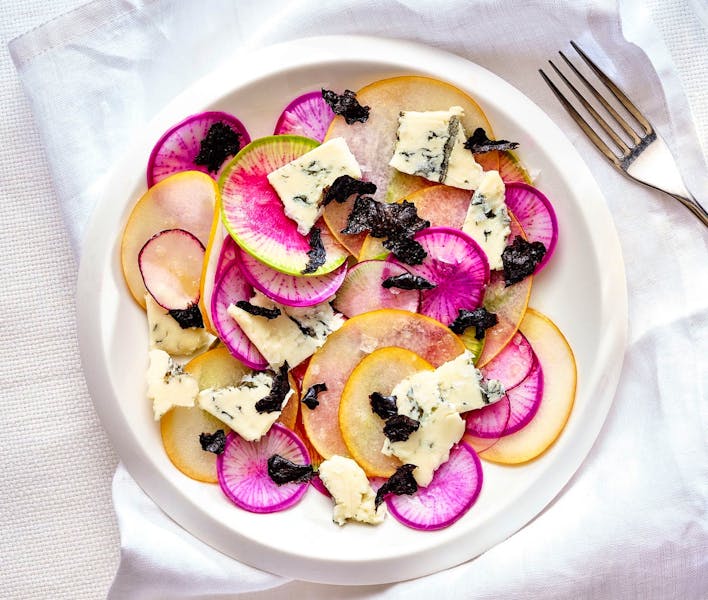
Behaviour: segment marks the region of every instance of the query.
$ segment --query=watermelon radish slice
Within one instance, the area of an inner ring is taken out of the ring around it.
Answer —
[[[332,272],[318,276],[296,276],[286,274],[271,268],[246,252],[239,251],[239,261],[242,272],[247,281],[254,287],[273,300],[281,304],[298,307],[311,306],[318,304],[332,297],[342,284],[347,273],[347,263],[343,264]]]
[[[510,403],[511,413],[506,427],[502,433],[502,436],[511,434],[521,429],[530,422],[538,410],[543,394],[543,371],[540,362],[536,359],[532,368],[528,375],[520,384],[513,388],[507,390],[507,397]]]
[[[322,92],[318,90],[306,93],[294,99],[282,112],[275,127],[274,134],[278,135],[289,134],[307,137],[322,142],[326,134],[334,115],[332,110],[322,97]]]
[[[217,474],[221,489],[232,502],[241,508],[254,513],[268,513],[283,510],[292,506],[299,501],[307,490],[308,483],[289,483],[282,485],[277,485],[268,474],[267,462],[270,457],[277,454],[297,464],[310,464],[310,457],[304,445],[294,432],[276,423],[272,427],[266,435],[256,442],[249,442],[232,432],[227,437],[224,453],[217,455]]]
[[[253,289],[243,275],[236,260],[233,260],[228,269],[224,271],[215,286],[211,304],[211,311],[213,323],[219,337],[229,350],[233,356],[251,368],[257,370],[262,370],[268,367],[268,363],[230,315],[227,311],[229,305],[239,300],[248,300],[252,297]]]
[[[394,288],[386,289],[381,285],[387,278],[407,273],[407,269],[396,263],[385,261],[371,260],[357,263],[349,271],[336,296],[334,303],[335,309],[350,318],[359,314],[382,308],[395,308],[412,312],[417,312],[420,300],[420,292],[416,290],[405,290]]]
[[[523,182],[528,184],[532,183],[531,177],[525,168],[522,166],[520,161],[512,151],[507,150],[499,153],[499,165],[498,170],[501,177],[505,184],[509,184],[513,182]]]
[[[209,111],[190,116],[167,131],[158,141],[152,151],[148,162],[147,173],[147,181],[148,187],[177,172],[192,170],[200,171],[215,178],[216,171],[210,171],[206,165],[196,163],[195,159],[200,153],[202,142],[206,137],[211,127],[216,123],[220,123],[226,126],[239,136],[239,148],[247,145],[250,141],[250,137],[245,127],[237,118],[230,114],[218,111]]]
[[[302,275],[308,264],[311,249],[309,237],[298,233],[296,223],[285,215],[283,204],[266,178],[269,173],[315,148],[319,144],[314,140],[298,136],[283,135],[260,138],[247,146],[225,167],[218,182],[222,193],[222,215],[225,226],[238,245],[244,250],[272,268],[291,275]],[[311,275],[322,275],[338,268],[346,259],[347,251],[337,243],[322,219],[315,222],[315,227],[319,228],[326,255],[325,262]]]
[[[507,206],[517,219],[525,233],[529,242],[540,241],[546,248],[546,254],[536,268],[536,274],[548,262],[556,246],[558,235],[558,226],[556,214],[548,198],[534,187],[524,182],[515,182],[506,185],[506,202]]]
[[[427,254],[421,265],[407,265],[408,270],[415,275],[419,275],[437,286],[433,290],[422,290],[420,312],[447,325],[454,321],[460,308],[471,310],[478,307],[481,303],[490,274],[488,262],[485,253],[471,237],[459,230],[444,227],[426,228],[417,233],[415,238],[423,247]],[[391,261],[397,260],[390,256]]]
[[[467,512],[477,499],[481,490],[483,479],[481,463],[474,450],[462,441],[450,451],[450,459],[436,471],[430,484],[425,488],[419,488],[414,495],[391,495],[386,498],[388,509],[399,522],[414,529],[431,531],[445,528],[457,521]]]
[[[516,386],[527,377],[536,361],[533,350],[523,334],[517,332],[511,340],[497,356],[480,370],[486,379],[496,379],[502,382],[506,391]]]
[[[466,426],[466,433],[485,440],[490,440],[494,441],[503,435],[508,425],[511,414],[511,405],[508,396],[505,397],[491,405],[478,409],[470,411],[465,414]]]
[[[200,296],[200,281],[205,249],[201,242],[193,234],[181,229],[170,229],[158,233],[148,240],[142,248],[138,256],[139,268],[146,288],[158,304],[168,310],[185,310],[198,303]]]

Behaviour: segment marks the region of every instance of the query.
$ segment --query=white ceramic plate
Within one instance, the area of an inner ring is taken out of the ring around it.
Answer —
[[[627,305],[623,264],[616,232],[599,188],[573,146],[543,112],[516,89],[483,68],[451,54],[406,42],[357,37],[305,39],[273,46],[246,57],[238,56],[182,93],[150,125],[112,174],[89,228],[78,280],[78,317],[81,354],[86,378],[98,413],[122,461],[139,484],[169,516],[200,539],[227,554],[261,569],[300,579],[339,584],[385,583],[429,574],[473,558],[519,530],[552,500],[582,463],[599,432],[611,404],[621,367],[626,335]],[[296,95],[319,87],[356,89],[379,78],[412,73],[441,78],[469,92],[485,110],[498,137],[520,141],[520,153],[527,166],[540,173],[536,183],[553,201],[561,228],[554,258],[534,283],[531,305],[550,316],[566,335],[576,355],[579,373],[576,404],[566,429],[553,447],[541,458],[523,467],[505,467],[484,463],[485,483],[476,505],[459,522],[439,532],[419,532],[404,527],[391,518],[378,528],[351,524],[340,528],[331,522],[331,501],[312,489],[294,509],[268,515],[249,514],[231,504],[216,485],[198,483],[181,474],[167,458],[145,394],[144,374],[147,362],[147,330],[144,312],[133,302],[122,279],[119,255],[121,231],[133,204],[145,189],[145,167],[152,146],[165,129],[189,115],[206,109],[232,111],[246,124],[253,138],[271,133],[280,110]]]

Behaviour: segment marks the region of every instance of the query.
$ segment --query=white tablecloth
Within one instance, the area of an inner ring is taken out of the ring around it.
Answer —
[[[49,171],[28,106],[7,52],[7,41],[57,15],[82,4],[82,0],[6,0],[0,20],[0,106],[4,107],[0,130],[0,168],[2,235],[0,239],[0,272],[4,275],[0,296],[5,309],[1,327],[3,368],[0,372],[4,419],[0,442],[3,473],[0,489],[0,552],[2,568],[1,598],[103,598],[117,568],[120,544],[110,497],[111,480],[117,460],[93,411],[84,383],[78,356],[73,298],[76,266],[62,217],[49,178]],[[648,3],[671,52],[688,98],[704,152],[708,149],[708,61],[708,10],[702,0],[653,0]],[[637,545],[653,545],[652,563],[630,568],[637,593],[650,600],[670,596],[670,589],[681,590],[690,578],[708,594],[705,558],[697,557],[690,565],[676,560],[672,548],[638,528]],[[637,575],[642,569],[662,572],[669,584],[661,589],[645,589]],[[271,597],[305,597],[310,588],[303,584],[291,584]],[[650,377],[638,364],[627,364],[625,382]],[[351,594],[386,596],[386,589],[351,590]],[[681,436],[681,431],[651,432],[659,445],[663,435]],[[695,325],[705,330],[705,311],[695,314]],[[509,597],[524,597],[524,591],[510,587]],[[615,428],[604,435],[621,437],[621,431]],[[697,460],[705,460],[705,448],[697,453]],[[673,335],[667,315],[666,336]],[[707,507],[695,507],[705,517]],[[598,532],[588,532],[589,544]],[[631,563],[631,556],[616,558]]]

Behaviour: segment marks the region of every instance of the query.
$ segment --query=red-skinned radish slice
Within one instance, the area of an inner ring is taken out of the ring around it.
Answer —
[[[509,435],[518,431],[531,421],[538,410],[543,395],[544,381],[543,370],[539,361],[535,360],[534,364],[528,375],[523,381],[513,388],[507,390],[506,395],[510,402],[511,412],[507,425],[501,435],[504,436]]]
[[[536,274],[548,262],[556,247],[558,235],[558,226],[556,214],[549,200],[536,188],[524,182],[516,182],[506,185],[506,205],[518,220],[529,242],[541,242],[546,248],[546,253],[535,269]]]
[[[244,276],[251,285],[276,302],[284,305],[298,307],[312,306],[323,302],[334,295],[342,284],[347,273],[347,263],[332,271],[323,275],[310,277],[289,275],[271,268],[246,252],[239,251],[240,266]]]
[[[332,110],[322,97],[322,92],[319,90],[306,93],[294,99],[281,113],[274,130],[275,135],[289,134],[307,137],[319,141],[323,141],[334,115]]]
[[[427,256],[420,265],[406,265],[407,269],[415,275],[419,275],[435,285],[432,290],[422,290],[420,312],[447,325],[454,321],[460,309],[472,310],[480,305],[489,276],[489,266],[485,253],[473,239],[466,234],[456,229],[440,227],[431,227],[418,232],[414,238],[423,246]]]
[[[200,295],[200,280],[205,250],[201,242],[190,233],[181,229],[170,229],[158,233],[145,243],[138,256],[138,263],[145,287],[159,305],[168,310],[185,310],[198,303]]]
[[[255,442],[248,442],[232,432],[227,437],[224,452],[217,457],[217,474],[221,489],[232,502],[241,508],[254,513],[265,513],[276,512],[291,507],[301,499],[308,487],[308,483],[289,483],[279,486],[269,477],[267,462],[270,457],[277,454],[297,464],[310,464],[310,457],[304,445],[294,432],[278,424],[274,424],[267,434]]]
[[[443,529],[460,519],[476,501],[482,488],[483,474],[480,461],[474,450],[462,441],[450,451],[450,459],[436,471],[430,484],[424,488],[420,488],[412,495],[389,495],[386,500],[389,511],[401,523],[414,529],[429,531]]]
[[[263,370],[269,365],[254,345],[243,332],[234,319],[228,314],[227,310],[229,305],[239,300],[248,300],[252,297],[253,289],[242,274],[237,261],[234,260],[216,283],[212,297],[211,310],[214,326],[220,339],[226,346],[234,357],[241,361],[249,367],[256,370]]]
[[[535,356],[529,343],[521,333],[517,332],[511,340],[497,356],[480,370],[486,379],[499,379],[507,390],[516,386],[526,378],[535,362]]]
[[[221,123],[240,136],[239,141],[239,149],[250,142],[250,137],[245,127],[237,118],[230,114],[218,111],[209,111],[190,116],[167,131],[158,141],[152,151],[149,160],[147,170],[147,181],[148,187],[175,173],[189,170],[200,171],[215,178],[218,171],[210,171],[207,166],[195,163],[195,159],[199,155],[202,143],[212,126],[217,123]]]
[[[410,271],[396,263],[385,261],[371,260],[358,263],[349,270],[337,294],[333,304],[338,311],[350,318],[359,314],[382,308],[393,308],[416,312],[420,301],[420,292],[416,290],[404,290],[396,288],[385,289],[382,284],[387,278],[400,275]]]

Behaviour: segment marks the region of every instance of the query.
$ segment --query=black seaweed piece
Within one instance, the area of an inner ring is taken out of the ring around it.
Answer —
[[[386,420],[398,414],[397,411],[396,396],[385,396],[378,392],[374,392],[369,395],[370,403],[373,412],[378,415],[381,419]]]
[[[314,273],[321,266],[326,262],[326,251],[321,236],[321,230],[315,226],[310,232],[309,239],[310,249],[307,253],[308,257],[308,261],[304,270],[302,270],[302,274]]]
[[[236,132],[226,124],[222,122],[215,122],[209,129],[206,136],[202,140],[200,144],[200,150],[194,160],[194,164],[204,166],[211,172],[216,173],[223,163],[225,159],[238,153],[240,146],[240,142],[241,134]]]
[[[313,410],[319,405],[319,401],[317,399],[318,394],[323,391],[327,391],[327,387],[325,383],[316,383],[309,387],[307,391],[304,395],[301,401],[304,404],[311,410]]]
[[[274,374],[272,388],[267,396],[257,401],[255,405],[256,411],[260,413],[270,413],[282,410],[285,398],[290,389],[290,385],[288,377],[288,372],[289,368],[286,361],[280,368],[278,372]]]
[[[331,185],[324,190],[322,205],[326,206],[331,202],[344,203],[348,198],[354,194],[358,196],[365,194],[372,194],[376,192],[377,186],[372,182],[364,181],[357,179],[345,174],[337,177]]]
[[[391,442],[399,442],[406,441],[412,433],[416,431],[420,426],[420,422],[405,415],[397,414],[387,419],[383,429],[384,434],[388,437]]]
[[[507,141],[508,140],[492,140],[488,138],[484,129],[482,128],[477,128],[471,136],[465,142],[464,147],[474,153],[484,153],[496,150],[503,151],[512,150],[518,147],[519,143]]]
[[[309,481],[313,477],[314,473],[312,465],[303,465],[297,464],[277,454],[273,454],[267,461],[268,475],[277,485],[283,485],[292,482],[304,483]]]
[[[186,309],[173,309],[168,311],[169,315],[173,317],[178,323],[182,329],[193,328],[191,327],[200,328],[204,328],[203,318],[198,306],[199,305],[194,304]]]
[[[387,239],[381,244],[388,250],[398,259],[402,262],[409,265],[420,265],[426,257],[427,253],[419,242],[408,238],[401,238],[399,239]]]
[[[276,307],[271,309],[264,307],[254,305],[247,301],[240,300],[235,303],[237,307],[252,315],[264,317],[269,320],[277,318],[281,313],[280,309]]]
[[[207,433],[201,433],[199,436],[199,443],[204,451],[213,453],[218,455],[224,452],[226,440],[226,436],[223,429],[218,429],[213,434]]]
[[[526,240],[519,236],[516,236],[512,244],[507,246],[502,253],[503,270],[504,274],[506,287],[523,280],[526,276],[531,275],[546,253],[546,248],[543,243],[538,241],[530,243]]]
[[[498,323],[498,319],[495,313],[488,312],[485,307],[480,307],[471,311],[464,309],[459,309],[457,318],[448,327],[455,333],[459,335],[463,334],[466,329],[470,327],[475,327],[475,338],[480,341],[484,336],[487,329]]]
[[[356,122],[367,122],[369,115],[370,107],[366,106],[361,106],[356,97],[356,93],[347,89],[340,95],[333,91],[322,88],[322,97],[335,114],[343,116],[347,124],[350,125]]]
[[[392,476],[378,489],[375,500],[375,508],[378,508],[388,494],[403,495],[413,495],[418,489],[418,485],[412,473],[416,466],[411,464],[404,464],[398,468]]]
[[[382,282],[382,287],[389,289],[393,287],[405,290],[428,290],[433,289],[437,286],[423,277],[406,272],[399,275],[393,276],[386,279]]]

